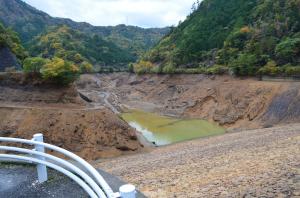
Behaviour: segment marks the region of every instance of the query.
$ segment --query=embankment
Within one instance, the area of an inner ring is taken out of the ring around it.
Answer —
[[[90,90],[94,89],[111,93],[110,102],[121,107],[135,108],[167,115],[172,115],[178,117],[198,118],[216,122],[230,130],[237,130],[268,127],[275,125],[298,122],[300,121],[300,107],[299,103],[300,99],[300,82],[274,82],[260,81],[251,78],[243,79],[226,76],[186,75],[143,75],[139,76],[125,73],[115,73],[117,74],[88,75],[84,75],[78,83],[80,89]],[[95,77],[102,82],[100,83],[95,83]]]
[[[45,136],[45,141],[69,150],[78,154],[86,159],[95,159],[105,157],[109,157],[121,155],[125,152],[129,152],[138,151],[141,147],[138,141],[134,130],[129,127],[126,122],[123,121],[110,111],[106,109],[98,110],[79,110],[56,108],[58,109],[32,108],[25,109],[23,108],[12,108],[2,107],[0,110],[0,136],[5,136],[31,139],[34,133],[43,133]]]
[[[99,168],[103,169],[137,186],[147,197],[152,198],[162,197],[167,198],[182,197],[193,198],[222,197],[220,198],[235,197],[289,197],[298,198],[300,194],[300,124],[290,124],[292,125],[232,133],[201,139],[184,142],[156,149],[148,153],[143,153],[135,155],[122,157],[100,162],[97,164]]]

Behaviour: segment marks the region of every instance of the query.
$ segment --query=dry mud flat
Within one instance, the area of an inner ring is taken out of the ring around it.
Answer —
[[[186,142],[159,148],[148,153],[139,154],[132,156],[122,157],[97,164],[97,166],[134,184],[147,196],[152,197],[217,197],[289,197],[300,198],[300,125],[296,124],[288,126],[240,132]]]

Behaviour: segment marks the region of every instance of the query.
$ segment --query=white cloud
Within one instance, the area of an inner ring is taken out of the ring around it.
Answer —
[[[37,8],[50,14],[51,16],[69,18],[79,22],[88,22],[94,25],[102,26],[124,24],[141,26],[142,27],[163,27],[173,25],[177,25],[180,20],[184,20],[185,18],[190,12],[192,5],[195,0],[62,0],[24,0],[24,1]]]

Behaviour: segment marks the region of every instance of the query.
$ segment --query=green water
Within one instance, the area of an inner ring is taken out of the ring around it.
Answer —
[[[135,110],[130,111],[130,112],[122,114],[122,118],[126,121],[134,128],[141,132],[146,139],[151,142],[155,142],[156,145],[160,146],[182,141],[187,140],[221,134],[222,134],[226,131],[217,125],[204,120],[194,119],[178,119],[159,115],[151,113]]]

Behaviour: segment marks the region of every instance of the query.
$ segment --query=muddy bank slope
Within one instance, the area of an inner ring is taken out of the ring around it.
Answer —
[[[134,152],[142,150],[142,147],[137,139],[136,133],[129,125],[108,109],[104,107],[92,108],[88,106],[79,96],[74,86],[68,87],[60,87],[45,85],[36,85],[14,80],[10,82],[8,79],[0,81],[0,136],[27,138],[31,139],[33,134],[42,132],[45,136],[45,141],[67,149],[78,154],[86,159],[95,159],[103,157],[112,157]]]
[[[172,115],[180,117],[200,118],[216,122],[229,129],[243,129],[267,127],[279,124],[283,124],[300,121],[300,107],[299,103],[300,99],[300,82],[271,82],[259,81],[256,79],[241,79],[228,76],[185,75],[144,75],[140,76],[124,73],[118,73],[116,74],[88,75],[83,75],[76,85],[81,89],[90,90],[94,89],[112,94],[109,99],[111,103],[119,107],[125,107],[142,109],[168,115]],[[93,100],[97,97],[91,93]]]
[[[27,106],[33,105],[34,106],[48,106],[52,104],[68,106],[86,106],[82,100],[79,96],[75,86],[72,85],[67,87],[60,86],[52,84],[48,84],[43,82],[39,79],[33,76],[25,75],[21,73],[0,73],[0,103],[2,107],[5,104],[17,104]]]
[[[60,109],[46,109],[32,108],[28,109],[18,108],[0,108],[0,136],[7,136],[31,139],[34,133],[43,133],[45,136],[45,141],[69,150],[78,154],[86,159],[95,159],[103,157],[111,157],[116,156],[132,151],[138,151],[141,147],[138,141],[134,130],[129,127],[126,122],[122,121],[110,111],[106,109],[98,110],[75,110],[58,108]]]

